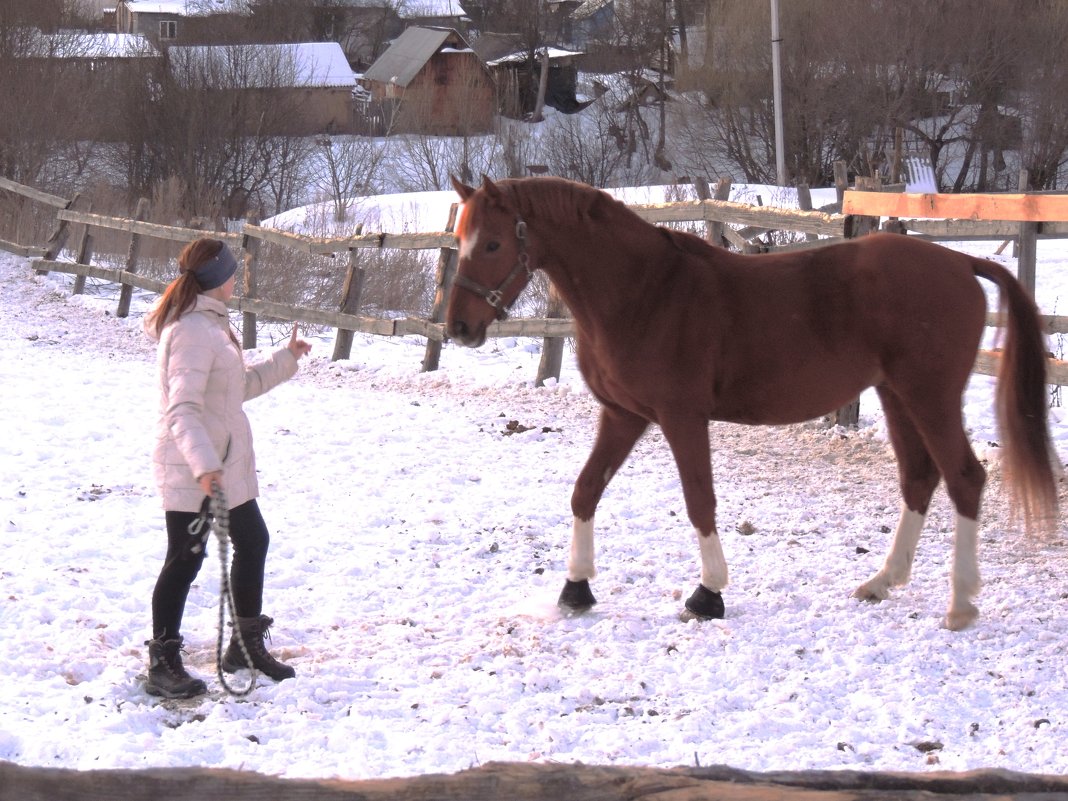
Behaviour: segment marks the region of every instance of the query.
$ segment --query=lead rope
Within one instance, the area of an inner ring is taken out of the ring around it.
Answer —
[[[220,595],[216,657],[216,673],[222,687],[229,694],[236,697],[248,696],[256,688],[256,671],[239,625],[229,579],[229,510],[223,490],[217,482],[212,482],[212,495],[199,516],[189,527],[189,534],[201,541],[193,546],[193,552],[200,552],[206,545],[210,530],[214,530],[218,541],[220,564]],[[236,690],[228,683],[222,668],[222,661],[225,625],[225,611],[228,606],[237,643],[251,674],[249,686],[242,690]]]

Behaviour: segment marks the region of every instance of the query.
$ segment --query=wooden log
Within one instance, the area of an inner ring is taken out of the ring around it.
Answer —
[[[842,213],[868,216],[925,217],[956,219],[1039,222],[1049,220],[1068,221],[1068,194],[1007,193],[1003,194],[950,194],[946,193],[930,194],[908,193],[893,194],[852,190],[845,193]]]
[[[40,191],[28,186],[20,184],[7,178],[0,177],[0,188],[7,190],[40,203],[60,209],[67,209],[70,205],[70,201],[64,198]]]
[[[440,248],[435,275],[435,292],[429,320],[434,323],[444,323],[449,294],[458,261],[458,251],[452,246]],[[422,372],[436,371],[439,365],[443,339],[428,338],[422,364]],[[451,234],[455,229],[459,208],[459,203],[451,204],[446,225],[446,232]]]
[[[4,250],[24,258],[38,259],[43,258],[46,252],[45,248],[40,247],[23,245],[4,239],[0,239],[0,250]]]
[[[136,273],[137,271],[143,235],[132,231],[125,267],[125,273]],[[120,295],[116,313],[116,317],[123,318],[128,317],[132,296],[133,286],[124,283],[120,290]],[[140,198],[135,211],[135,221],[142,221],[147,217],[150,203],[147,198]]]
[[[291,801],[557,801],[822,801],[934,801],[965,798],[978,801],[1063,801],[1068,795],[1068,777],[996,770],[918,773],[841,771],[753,772],[723,766],[659,768],[573,764],[492,762],[455,773],[354,781],[338,779],[286,779],[230,769],[176,768],[76,771],[67,769],[24,767],[0,761],[0,801],[51,801],[58,798],[76,798],[82,801],[222,801],[259,801],[269,798]]]
[[[1020,223],[1019,227],[1017,253],[1017,277],[1021,284],[1026,288],[1033,298],[1035,291],[1035,277],[1037,257],[1037,242],[1038,222],[1028,220]],[[1023,192],[1027,190],[1029,185],[1029,175],[1027,170],[1021,170],[1019,177],[1019,189]]]
[[[79,223],[101,228],[143,235],[155,239],[185,243],[190,242],[204,235],[204,231],[198,228],[172,226],[124,218],[118,218],[102,215],[70,210],[57,212],[57,219],[71,223]],[[240,247],[242,242],[242,234],[220,232],[212,235],[235,248]]]
[[[260,246],[260,240],[249,236],[244,236],[241,243],[243,252],[243,296],[249,299],[257,298],[258,290],[257,286],[258,258]],[[254,311],[247,311],[242,313],[242,349],[249,349],[255,348],[257,343],[257,317]],[[254,215],[251,219],[253,224],[259,221]]]
[[[548,337],[543,339],[542,352],[535,380],[535,386],[543,386],[549,378],[559,380],[561,374],[563,349],[565,342],[564,338],[558,337]],[[569,311],[555,285],[550,284],[548,294],[546,314],[549,319],[561,319],[568,317]]]
[[[88,226],[85,226],[79,244],[77,258],[77,262],[81,264],[91,264],[92,256],[93,237]],[[72,294],[83,294],[86,278],[84,275],[76,276],[72,290]]]
[[[69,234],[69,223],[59,218],[57,213],[57,224],[45,245],[45,260],[55,260],[64,247]],[[67,208],[69,208],[76,204],[80,198],[80,194],[76,194],[69,202]]]
[[[342,289],[339,312],[356,315],[362,303],[362,294],[366,279],[366,271],[360,262],[358,250],[352,249],[348,253],[348,265]],[[347,329],[340,328],[336,330],[334,350],[331,357],[332,361],[349,359],[355,332]]]

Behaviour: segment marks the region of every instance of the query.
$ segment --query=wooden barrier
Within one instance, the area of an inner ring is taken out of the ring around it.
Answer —
[[[977,801],[1064,801],[1068,796],[1068,778],[997,770],[915,773],[840,771],[753,772],[724,766],[659,768],[546,763],[495,762],[455,773],[354,781],[338,779],[285,779],[236,770],[188,768],[132,770],[73,770],[25,767],[0,762],[0,801],[48,801],[77,798],[81,801],[252,801],[430,801],[642,801],[922,801],[969,799]]]
[[[751,246],[731,226],[743,225],[752,234],[783,229],[803,233],[807,240],[787,246],[791,248],[821,245],[846,235],[856,212],[873,213],[876,208],[901,208],[885,198],[901,198],[901,194],[843,191],[843,206],[854,215],[747,205],[709,197],[705,191],[700,200],[630,206],[642,218],[657,224],[694,222],[704,223],[708,232],[750,250]],[[123,285],[127,305],[129,291],[134,287],[161,293],[165,283],[136,274],[136,243],[142,237],[186,243],[206,234],[203,230],[150,223],[140,219],[117,218],[71,209],[72,202],[0,178],[0,187],[58,208],[56,219],[62,225],[78,224],[130,233],[131,253],[124,271],[39,257],[43,250],[0,241],[0,246],[31,258],[33,269],[96,277]],[[245,327],[254,330],[242,339],[245,347],[255,347],[255,315],[382,336],[420,335],[429,341],[423,369],[437,369],[436,349],[445,338],[440,306],[446,293],[444,286],[438,286],[436,311],[428,318],[383,319],[359,315],[351,281],[346,281],[346,294],[336,312],[271,302],[254,297],[235,298],[229,305],[244,314]],[[455,249],[456,239],[452,231],[406,233],[359,233],[346,237],[316,237],[264,228],[248,222],[239,233],[212,233],[216,237],[245,252],[246,270],[254,270],[258,245],[267,242],[312,255],[346,254],[351,273],[359,249],[439,250],[439,273],[448,281],[451,274],[443,255]],[[575,336],[573,324],[556,303],[545,318],[512,319],[490,325],[488,337],[545,337],[545,351],[554,355],[555,341]],[[1008,238],[1019,235],[1019,223],[959,221],[928,221],[944,234],[955,232],[960,238]],[[548,378],[559,378],[560,358],[543,358],[536,381],[540,384]],[[1068,384],[1068,367],[1065,362],[1050,359],[1049,383]],[[995,374],[998,354],[984,351],[976,361],[976,372]],[[1045,317],[1049,333],[1068,333],[1068,317]],[[1042,222],[1038,234],[1068,233],[1068,222],[1059,225]],[[1061,206],[1040,204],[1026,207],[1044,213]],[[981,235],[969,236],[965,225],[982,226]],[[255,294],[255,276],[251,274],[244,279]],[[723,197],[729,185],[720,183],[716,196]],[[335,351],[335,358],[344,358],[346,350]],[[994,314],[987,319],[993,326],[997,318]],[[960,197],[942,195],[921,197]]]

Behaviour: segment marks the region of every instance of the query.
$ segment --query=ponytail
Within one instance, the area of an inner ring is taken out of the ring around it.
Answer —
[[[164,327],[170,322],[179,318],[195,305],[197,297],[202,291],[194,272],[200,266],[214,257],[222,250],[224,243],[217,239],[201,238],[191,242],[183,248],[178,257],[179,274],[166,288],[163,294],[155,306],[149,313],[147,320],[148,327],[155,332],[157,339],[161,336]]]

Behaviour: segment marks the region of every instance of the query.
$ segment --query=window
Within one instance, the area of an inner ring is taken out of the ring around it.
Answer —
[[[177,21],[173,20],[161,20],[159,23],[159,38],[162,40],[172,40],[177,38]]]

